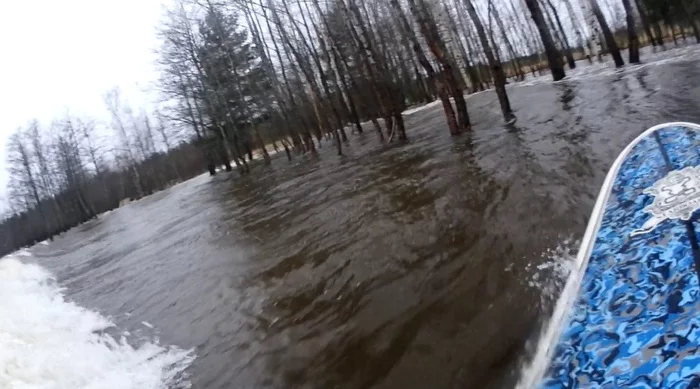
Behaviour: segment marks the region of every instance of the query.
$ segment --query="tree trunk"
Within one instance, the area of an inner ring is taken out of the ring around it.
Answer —
[[[665,48],[665,42],[664,35],[661,28],[658,18],[655,21],[650,23],[653,31],[656,38],[657,45],[662,46],[660,47]],[[648,20],[650,20],[648,17],[649,14],[645,4],[645,0],[635,0],[636,2],[639,13]]]
[[[514,77],[521,81],[525,79],[525,75],[522,69],[522,67],[518,58],[518,55],[513,46],[509,38],[505,27],[502,19],[496,7],[493,7],[494,18],[501,33],[501,36],[506,46],[508,54],[511,58],[510,60],[513,66],[514,73]]]
[[[628,38],[629,44],[629,63],[640,63],[639,46],[639,42],[636,30],[633,10],[631,5],[630,0],[622,0],[622,2],[626,12],[626,17]]]
[[[379,141],[382,143],[386,142],[385,141],[383,133],[380,125],[378,121],[375,117],[372,117],[371,120],[376,132],[377,132]]]
[[[326,16],[322,13],[318,0],[313,0],[314,7],[319,15],[331,41],[331,48],[327,50],[324,43],[323,49],[331,52],[325,55],[330,55],[329,62],[332,60],[337,76],[340,80],[347,97],[351,119],[358,133],[362,133],[363,131],[358,115],[356,106],[346,79],[344,70],[341,66],[340,56],[336,48],[337,44],[338,44],[331,33],[331,29],[328,23]],[[316,33],[323,39],[320,31],[316,28]],[[342,99],[342,94],[340,98]]]
[[[572,6],[570,0],[564,0],[564,4],[566,8],[573,26],[574,32],[576,36],[576,45],[582,49],[587,56],[590,62],[592,62],[590,57],[590,53],[586,51],[583,34],[579,19]]]
[[[256,125],[254,125],[254,131],[261,149],[266,166],[271,164],[271,159],[269,154],[266,148],[265,143],[260,134]]]
[[[337,54],[339,61],[342,65],[343,70],[344,68],[343,74],[340,74],[342,78],[344,73],[348,73],[349,82],[349,86],[347,87],[349,99],[353,99],[351,95],[351,91],[358,91],[358,86],[353,75],[348,72],[349,65],[348,64],[348,60],[343,52],[336,47],[334,52]],[[367,109],[372,103],[370,102],[359,100],[362,108],[367,112],[369,110]],[[380,97],[375,96],[375,97],[379,103]],[[376,121],[376,119],[373,115],[371,118]],[[372,88],[375,93],[377,88]],[[357,120],[359,123],[359,113]]]
[[[421,0],[420,9],[416,3],[416,0],[408,0],[410,9],[419,26],[421,33],[424,37],[432,54],[441,65],[445,82],[455,102],[457,112],[458,124],[460,130],[471,130],[471,125],[467,109],[466,101],[464,98],[463,91],[459,86],[453,64],[453,60],[448,52],[433,20],[429,16],[424,8]]]
[[[397,110],[391,97],[391,92],[385,85],[386,80],[382,71],[377,63],[377,59],[374,53],[371,37],[367,29],[357,6],[353,1],[346,5],[345,0],[341,0],[337,3],[342,7],[343,12],[350,21],[353,17],[361,29],[361,37],[353,23],[348,23],[348,29],[353,40],[356,44],[357,52],[367,76],[374,96],[378,105],[378,109],[385,121],[385,125],[389,134],[391,130],[392,117]]]
[[[341,70],[341,66],[338,54],[334,48],[332,48],[333,56],[333,61],[343,88],[347,99],[350,112],[351,120],[355,126],[357,133],[359,134],[363,133],[363,131],[357,110],[357,107],[354,100],[352,96],[352,91],[349,86],[344,70]]]
[[[297,105],[286,71],[284,64],[282,64],[283,59],[277,41],[272,33],[272,29],[270,21],[267,15],[266,7],[260,3],[263,19],[265,20],[266,26],[271,36],[270,41],[272,41],[275,54],[281,64],[280,67],[283,84],[287,93],[291,107],[290,111],[292,111]],[[292,140],[292,144],[297,148],[301,148],[302,139],[302,135],[309,133],[309,129],[305,124],[306,120],[298,116],[297,117],[302,129],[299,134],[295,131],[289,131]],[[289,158],[292,158],[287,148],[284,148]],[[256,19],[253,15],[251,19]],[[266,41],[261,39],[261,43]]]
[[[576,68],[575,60],[574,59],[572,50],[568,41],[566,33],[558,13],[551,0],[547,0],[550,9],[555,21],[560,34],[561,34],[561,39],[565,52],[565,53],[570,69]]]
[[[695,19],[695,9],[697,2],[689,7],[689,6],[686,0],[680,0],[680,4],[683,10],[683,13],[687,16],[687,20],[691,27],[693,31],[694,36],[696,40],[696,43],[700,43],[700,29],[699,29]]]
[[[532,24],[527,22],[527,17],[522,18],[519,16],[524,16],[515,6],[513,0],[509,0],[508,3],[510,7],[510,10],[517,20],[516,25],[520,25],[520,33],[525,39],[524,41],[527,47],[527,52],[533,52],[537,53],[537,60],[539,60],[542,56],[538,40],[534,38],[535,34]],[[537,68],[530,62],[530,70],[535,77]],[[528,30],[527,31],[522,26],[526,26]],[[540,69],[540,74],[542,73]]]
[[[328,100],[331,111],[335,120],[335,126],[334,133],[338,132],[342,138],[347,143],[348,139],[343,127],[342,119],[333,101],[328,82],[326,73],[323,68],[318,54],[314,46],[309,45],[304,38],[300,39],[311,56],[319,74],[323,91]],[[304,37],[303,33],[290,12],[287,2],[282,2],[284,8],[291,23],[295,28],[299,36]],[[303,63],[301,55],[294,49],[288,36],[289,35],[283,34],[290,50],[292,50],[300,65]],[[301,12],[302,21],[310,40],[311,34],[303,12]],[[310,69],[305,72],[309,80],[314,79]],[[342,155],[341,146],[338,146],[338,155]]]
[[[620,53],[619,48],[601,10],[600,9],[597,0],[589,0],[593,13],[597,20],[601,28],[606,44],[608,50],[612,56],[614,60],[616,67],[620,67],[624,66],[624,62]]]
[[[657,39],[652,32],[651,26],[648,17],[646,10],[641,3],[641,0],[635,0],[635,3],[640,16],[641,21],[644,29],[652,45],[655,47],[660,44]]]
[[[399,88],[395,88],[392,78],[392,74],[396,72],[387,66],[387,63],[378,51],[375,37],[371,28],[368,28],[369,22],[365,23],[361,16],[360,12],[355,0],[350,0],[351,8],[365,40],[367,59],[376,67],[378,75],[387,104],[387,128],[391,131],[396,130],[399,140],[407,140],[402,113],[405,108],[405,97],[400,92]],[[366,4],[364,0],[359,0],[365,15],[368,15]]]
[[[448,6],[446,1],[443,8],[448,20],[449,30],[451,34],[450,39],[454,40],[459,52],[460,57],[464,63],[466,74],[472,84],[472,89],[475,88],[473,76],[474,74],[473,70],[469,61],[469,56],[460,38],[460,35],[457,29],[457,25],[451,11]],[[465,89],[469,89],[468,88],[465,80],[464,87]]]
[[[292,159],[291,154],[289,148],[285,139],[282,139],[282,144],[286,155],[289,162],[290,160],[290,163]]]
[[[395,9],[395,13],[398,18],[399,25],[403,34],[407,35],[420,64],[425,69],[429,79],[433,81],[447,119],[448,127],[450,132],[453,136],[460,134],[460,130],[456,120],[455,113],[450,101],[443,82],[440,80],[441,76],[436,73],[429,61],[423,52],[418,40],[397,0],[390,0],[391,6]]]
[[[314,21],[312,17],[310,17],[311,23],[318,38],[324,61],[332,74],[337,75],[337,68],[332,65],[331,58],[331,54],[326,44],[325,39],[318,26]],[[343,96],[342,89],[337,82],[335,84],[338,103],[345,116],[353,116],[347,105]],[[340,133],[343,141],[347,142],[348,140],[344,127],[344,123],[339,113],[338,116],[338,130]],[[303,23],[307,32],[309,39],[313,39],[306,22],[306,18],[302,12],[301,14]],[[333,106],[332,94],[330,92],[326,91],[330,106]],[[359,120],[357,120],[356,124],[359,129],[358,132],[362,132],[361,126],[359,124]],[[319,72],[323,78],[324,76],[323,69],[320,66]],[[310,16],[311,14],[307,3],[306,2],[306,9]],[[297,0],[297,3],[301,9],[301,3]],[[337,76],[336,79],[341,77]]]
[[[491,47],[483,25],[471,1],[472,0],[463,0],[472,21],[476,29],[483,49],[489,63],[494,81],[496,91],[504,118],[507,122],[511,122],[515,120],[515,116],[512,111],[506,91],[505,84],[506,78],[500,62],[496,60]]]
[[[664,22],[668,31],[669,31],[669,34],[672,38],[675,46],[678,46],[678,42],[674,27],[674,22],[670,20]]]
[[[560,54],[553,42],[552,36],[548,28],[541,9],[538,0],[525,0],[527,6],[531,14],[533,20],[538,30],[545,49],[553,79],[559,81],[565,77],[565,73],[562,61],[561,62]]]
[[[657,39],[662,47],[665,47],[665,40],[663,32],[660,25],[659,21],[656,21],[653,25],[654,30],[657,37]]]
[[[284,65],[281,66],[282,74],[291,101],[293,106],[299,106],[294,103],[294,96],[302,91],[302,102],[305,100],[310,102],[314,110],[317,124],[316,135],[320,138],[327,128],[330,128],[326,120],[325,115],[320,115],[316,103],[320,94],[315,78],[309,74],[309,69],[303,65],[303,61],[300,57],[298,51],[293,47],[289,41],[289,37],[282,23],[279,15],[271,0],[267,0],[267,7],[261,7],[269,31],[273,31],[266,15],[266,9],[270,9],[278,34],[282,40],[283,47],[288,47],[289,49],[283,51],[291,68],[292,75],[296,77],[296,82],[295,86],[300,84],[301,76],[297,67],[292,58],[292,53],[298,61],[302,71],[312,93],[312,98],[307,97],[305,87],[300,90],[294,91],[292,86],[285,74],[285,69]],[[311,136],[310,129],[303,127],[304,135],[300,141],[306,143],[306,148],[313,153],[315,153],[315,148],[312,142],[308,144],[308,140]],[[281,51],[278,46],[274,37],[272,41],[279,60],[283,64],[283,59],[281,55]],[[300,147],[302,145],[294,145]]]
[[[474,66],[470,67],[468,75],[472,84],[472,88],[471,92],[482,91],[485,89],[484,82],[481,76],[480,69],[481,68],[476,60],[472,59]],[[462,10],[458,9],[457,15],[457,19],[459,23],[463,33],[466,35],[464,40],[467,48],[467,52],[472,53],[474,52],[471,42],[471,38],[468,33],[469,29]],[[457,2],[456,5],[459,6],[460,2]]]

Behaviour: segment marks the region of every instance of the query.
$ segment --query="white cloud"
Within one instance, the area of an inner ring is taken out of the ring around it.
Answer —
[[[171,0],[57,0],[12,1],[0,1],[0,50],[2,57],[0,64],[0,199],[4,193],[7,177],[5,169],[5,145],[8,135],[16,128],[37,117],[45,126],[54,118],[59,116],[67,109],[76,114],[85,114],[101,119],[106,116],[101,95],[113,86],[120,86],[123,95],[134,106],[149,106],[156,99],[151,87],[158,77],[154,63],[156,56],[153,52],[158,46],[156,29],[162,15],[163,5]]]

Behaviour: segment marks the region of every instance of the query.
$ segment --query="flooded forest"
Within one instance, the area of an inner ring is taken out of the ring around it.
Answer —
[[[379,144],[391,145],[411,140],[411,129],[406,128],[403,112],[411,107],[439,100],[447,123],[440,126],[454,137],[473,130],[473,117],[464,96],[493,88],[506,125],[518,122],[506,85],[549,74],[555,82],[562,79],[581,62],[604,61],[616,67],[640,63],[640,47],[662,48],[700,39],[697,19],[700,7],[697,0],[453,0],[447,1],[401,0],[262,0],[198,1],[178,0],[168,11],[159,30],[162,105],[134,110],[115,88],[104,94],[105,108],[112,120],[105,124],[91,118],[66,115],[44,127],[35,121],[13,133],[7,149],[11,176],[9,202],[11,206],[2,223],[2,253],[51,237],[127,201],[139,198],[201,173],[206,168],[213,176],[220,165],[230,172],[232,161],[241,174],[250,174],[255,155],[269,166],[271,151],[284,151],[287,159],[317,157],[325,142],[341,156],[350,136],[374,137]]]
[[[192,352],[185,361],[161,360],[157,366],[175,364],[178,371],[156,387],[181,388],[513,388],[563,284],[605,174],[618,153],[645,128],[667,121],[700,122],[700,0],[175,0],[164,13],[158,31],[159,105],[134,107],[117,87],[103,93],[105,120],[68,113],[48,124],[32,121],[12,134],[8,142],[9,206],[0,223],[0,256],[42,241],[24,253],[49,271],[61,287],[45,305],[80,314],[100,312],[119,330],[105,360],[151,337]],[[3,259],[0,274],[22,288],[37,275],[34,270]],[[2,299],[25,304],[24,293],[43,290],[41,285]],[[33,317],[43,331],[62,316]],[[50,338],[49,346],[69,347],[80,342]]]

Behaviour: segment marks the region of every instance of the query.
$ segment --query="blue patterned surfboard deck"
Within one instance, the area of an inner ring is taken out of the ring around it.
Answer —
[[[555,310],[553,322],[545,335],[550,341],[543,353],[545,362],[532,381],[532,386],[542,388],[700,388],[700,248],[700,126],[688,123],[670,123],[647,130],[626,148],[610,170],[595,207],[577,258],[578,271],[574,271]]]

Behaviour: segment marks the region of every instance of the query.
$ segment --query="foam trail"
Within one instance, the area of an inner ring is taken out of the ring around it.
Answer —
[[[582,271],[579,256],[572,255],[572,247],[578,245],[567,239],[558,248],[544,252],[545,261],[536,266],[530,266],[532,275],[528,279],[528,285],[541,291],[541,306],[548,306],[554,302],[555,306],[553,314],[544,325],[537,339],[534,356],[530,362],[521,368],[519,381],[515,389],[530,389],[536,387],[546,367],[551,356],[551,348],[553,341],[558,335],[558,331],[566,317],[567,310],[577,293]]]
[[[33,389],[145,389],[186,388],[190,386],[185,377],[185,370],[194,358],[192,352],[147,342],[137,348],[132,347],[124,337],[116,339],[102,331],[114,326],[108,319],[96,312],[88,310],[66,300],[50,274],[39,265],[21,263],[16,255],[0,258],[0,388]]]
[[[580,269],[574,269],[568,280],[552,316],[544,326],[540,334],[536,348],[536,353],[529,365],[522,369],[521,377],[515,389],[527,389],[534,388],[544,373],[552,354],[554,342],[559,335],[559,331],[566,317],[567,310],[576,296],[580,282]]]

